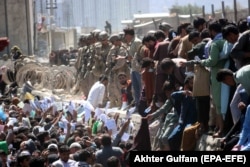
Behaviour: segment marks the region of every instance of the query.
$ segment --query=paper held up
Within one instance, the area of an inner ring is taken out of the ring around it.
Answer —
[[[116,123],[114,119],[109,119],[107,120],[106,121],[105,126],[106,126],[108,130],[118,129],[117,128]]]
[[[94,118],[95,116],[98,120],[100,116],[100,115],[105,112],[100,108],[96,108],[95,111],[95,113]]]
[[[70,101],[68,106],[68,110],[73,116],[73,111],[75,110],[75,106],[74,102]]]
[[[124,133],[122,137],[121,138],[122,141],[127,142],[129,139],[130,135],[128,133]]]

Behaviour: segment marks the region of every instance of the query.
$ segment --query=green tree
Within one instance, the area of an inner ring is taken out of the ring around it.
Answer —
[[[171,15],[171,13],[186,14],[190,14],[190,12],[193,14],[197,14],[202,13],[202,8],[198,6],[195,4],[194,5],[190,4],[183,6],[175,4],[175,5],[172,6],[169,11],[170,13]]]

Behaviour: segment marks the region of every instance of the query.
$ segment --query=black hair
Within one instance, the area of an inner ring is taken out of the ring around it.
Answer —
[[[70,151],[70,147],[69,149],[68,145],[61,145],[59,148],[59,153],[71,152]]]
[[[141,68],[145,68],[151,66],[149,65],[154,64],[154,60],[148,57],[146,57],[142,59],[142,63]]]
[[[166,70],[173,66],[175,66],[175,63],[173,62],[174,61],[169,58],[164,58],[161,62],[161,64],[160,65],[162,70]]]
[[[126,142],[125,148],[127,149],[125,150],[130,150],[133,145],[131,142]]]
[[[199,28],[199,26],[204,24],[205,22],[206,24],[206,20],[204,18],[198,17],[193,20],[193,24],[194,28],[197,28],[195,29]]]
[[[200,36],[200,32],[196,30],[195,31],[191,31],[189,34],[188,39],[190,41],[194,39],[195,38],[201,37]]]
[[[27,103],[30,104],[30,103],[29,99],[25,99],[23,102],[23,103]]]
[[[118,146],[122,149],[126,148],[125,147],[125,142],[123,142],[121,141]]]
[[[78,152],[79,158],[79,160],[84,161],[88,161],[86,160],[92,156],[92,153],[86,149],[82,149]]]
[[[134,36],[135,34],[135,33],[134,29],[128,28],[124,29],[123,30],[124,34],[127,35],[127,34],[130,35]]]
[[[99,81],[102,82],[106,80],[108,80],[108,78],[105,74],[101,74],[99,78]]]
[[[230,24],[230,25],[225,26],[222,30],[222,35],[224,39],[231,33],[235,34],[236,35],[240,34],[239,33],[239,31],[237,27],[233,25]]]
[[[188,84],[190,80],[194,78],[194,75],[188,75],[185,77],[184,84]]]
[[[185,29],[187,33],[188,34],[194,30],[194,28],[191,24],[189,25],[188,25]]]
[[[201,39],[210,38],[210,34],[208,29],[203,29],[201,33],[200,34]]]
[[[247,19],[244,18],[243,20],[243,18],[239,20],[237,25],[240,33],[242,33],[249,29]]]
[[[44,167],[45,159],[42,157],[32,157],[30,160],[30,167]]]
[[[233,76],[233,72],[229,69],[221,69],[217,72],[216,79],[219,83],[220,82],[224,81],[227,75],[228,76]]]
[[[177,32],[173,29],[171,29],[169,30],[168,39],[169,41],[173,41],[171,40],[173,39],[177,36]]]
[[[166,37],[165,33],[161,30],[157,30],[154,34],[154,36],[156,39],[157,40],[161,38],[165,39]]]
[[[31,133],[30,132],[27,136],[28,138],[33,140],[33,141],[37,140],[37,137]]]
[[[163,92],[168,91],[176,90],[175,89],[175,85],[168,81],[165,81],[162,87]]]
[[[145,42],[154,41],[156,42],[156,38],[154,36],[150,35],[145,35],[142,40],[142,43],[145,44]]]
[[[219,19],[218,21],[222,27],[224,27],[229,24],[228,20],[224,18]]]
[[[185,29],[190,25],[192,24],[188,23],[182,23],[182,24],[178,26],[177,31],[178,34],[180,35],[182,31],[182,29],[183,29],[187,30]]]
[[[104,146],[110,146],[111,144],[111,138],[108,134],[104,134],[101,139],[101,144]]]
[[[18,152],[17,159],[17,163],[19,166],[21,162],[22,163],[24,160],[29,159],[32,157],[29,155],[22,155],[22,152],[20,152],[19,154]]]
[[[107,161],[107,166],[110,167],[118,167],[118,166],[120,162],[120,161],[116,156],[112,156],[108,158]]]
[[[37,138],[40,142],[41,143],[43,144],[45,139],[45,137],[49,135],[49,132],[47,131],[43,131],[45,132],[39,132],[37,136],[36,135]]]
[[[208,29],[211,31],[215,31],[216,33],[220,33],[222,31],[222,27],[220,23],[217,21],[211,21],[209,24]]]

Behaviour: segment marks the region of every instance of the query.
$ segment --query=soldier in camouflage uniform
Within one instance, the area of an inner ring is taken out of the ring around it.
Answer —
[[[108,41],[108,36],[107,32],[104,31],[100,32],[96,30],[95,30],[91,33],[94,35],[94,39],[93,42],[96,42],[92,45],[93,53],[89,60],[88,66],[88,70],[89,70],[84,77],[86,82],[85,88],[89,90],[90,88],[94,83],[100,76],[100,75],[104,73],[106,67],[105,64],[106,58],[109,51],[111,47],[111,45]]]
[[[84,78],[88,70],[87,65],[88,67],[89,60],[92,54],[93,54],[92,43],[93,38],[91,34],[87,34],[83,36],[81,36],[79,44],[80,44],[80,48],[79,48],[77,60],[75,66],[75,67],[77,71],[77,81],[76,86],[74,89],[74,93],[75,93],[80,90],[81,91],[83,91],[85,95],[88,91],[89,90],[83,89],[87,86],[86,85],[84,81],[85,78]]]
[[[92,34],[88,34],[87,40],[87,44],[84,49],[84,56],[82,70],[83,68],[83,75],[82,73],[83,83],[82,82],[81,86],[85,95],[87,96],[90,89],[92,85],[95,81],[92,75],[92,69],[94,62],[94,58],[93,58],[95,54],[95,45],[96,41],[95,39],[96,37],[92,35],[97,35],[99,34],[90,33]]]
[[[118,74],[123,73],[125,73],[128,77],[130,74],[129,67],[127,63],[126,59],[115,59],[119,56],[126,57],[128,52],[127,52],[126,48],[122,42],[122,40],[121,36],[118,35],[120,34],[113,34],[109,39],[109,40],[112,44],[113,45],[110,51],[106,60],[106,65],[107,67],[105,71],[106,73],[109,77],[109,83],[107,88],[108,90],[108,97],[110,101],[110,106],[113,107],[121,107],[122,103],[121,98],[120,85],[118,79]],[[112,91],[112,95],[111,93]]]
[[[81,68],[83,60],[83,49],[86,44],[86,35],[81,35],[79,39],[78,46],[79,46],[78,51],[78,56],[74,67],[76,68],[77,72],[77,80],[79,79],[80,71],[81,73]]]
[[[92,69],[93,74],[98,78],[95,79],[98,79],[101,74],[105,71],[106,67],[106,63],[107,56],[110,50],[112,45],[110,44],[108,40],[108,36],[107,32],[104,31],[99,34],[99,43],[96,43],[95,47],[94,64],[93,68]]]

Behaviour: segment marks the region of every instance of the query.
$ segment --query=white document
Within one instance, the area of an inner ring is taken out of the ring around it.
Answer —
[[[75,106],[74,102],[70,101],[68,106],[68,110],[73,116],[73,111],[75,110]]]
[[[103,114],[100,115],[99,120],[101,120],[105,125],[108,118],[107,115],[103,113]]]
[[[114,119],[108,119],[106,122],[106,127],[109,129],[107,130],[112,130],[117,129],[116,123]]]
[[[27,113],[31,112],[32,108],[31,108],[30,104],[26,103],[24,103],[23,110],[25,113],[29,112]]]
[[[122,137],[121,138],[122,141],[127,142],[129,139],[130,135],[128,133],[124,133]]]
[[[22,101],[18,103],[18,107],[21,108],[25,107],[24,106],[24,103]]]
[[[55,104],[57,111],[63,110],[63,103],[61,102],[57,102],[53,103]]]
[[[39,132],[44,132],[45,131],[44,127],[39,127]]]

